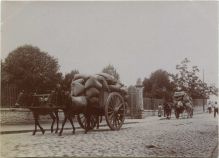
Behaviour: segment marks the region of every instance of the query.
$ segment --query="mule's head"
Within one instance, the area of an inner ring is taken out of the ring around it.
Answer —
[[[65,105],[70,103],[68,103],[69,101],[69,96],[70,96],[68,92],[67,91],[59,90],[61,91],[54,90],[56,91],[52,91],[49,96],[48,101],[47,103],[51,106],[65,106]]]

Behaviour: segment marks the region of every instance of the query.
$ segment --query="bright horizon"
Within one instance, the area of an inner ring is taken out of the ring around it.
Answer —
[[[2,60],[8,55],[8,53],[20,46],[30,44],[37,47],[58,59],[60,67],[60,71],[64,74],[76,69],[81,73],[85,73],[92,74],[100,72],[107,64],[112,64],[120,75],[121,81],[128,85],[135,84],[139,76],[142,80],[149,77],[151,73],[158,69],[162,69],[172,73],[176,73],[175,67],[186,57],[191,61],[191,65],[197,65],[200,70],[199,77],[202,79],[204,69],[205,81],[209,84],[215,84],[218,88],[218,21],[217,2],[41,2],[37,2],[2,2],[2,19],[1,23],[2,27]]]

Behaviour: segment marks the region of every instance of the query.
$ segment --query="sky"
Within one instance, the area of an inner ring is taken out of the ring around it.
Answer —
[[[135,85],[138,78],[142,79],[150,77],[151,73],[158,69],[162,69],[172,73],[176,73],[176,66],[186,57],[191,61],[191,65],[197,65],[200,70],[200,78],[203,79],[203,70],[204,72],[204,80],[209,84],[213,84],[218,85],[218,10],[217,2],[196,2],[192,1],[182,2],[172,2],[168,1],[164,2],[82,2],[26,2],[2,2],[1,33],[1,58],[4,60],[10,52],[22,45],[29,44],[39,47],[43,51],[48,53],[58,59],[60,66],[60,71],[65,74],[76,68],[81,73],[95,74],[101,71],[107,65],[112,64],[116,69],[120,75],[121,81],[127,85]]]

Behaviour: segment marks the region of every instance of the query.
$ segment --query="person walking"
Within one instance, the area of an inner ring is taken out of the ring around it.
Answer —
[[[218,115],[218,106],[217,101],[215,101],[214,108],[214,116],[215,118],[217,113]]]
[[[209,115],[212,111],[212,106],[210,100],[208,103],[208,109]]]
[[[162,115],[162,105],[160,103],[158,106],[158,117],[161,117]]]

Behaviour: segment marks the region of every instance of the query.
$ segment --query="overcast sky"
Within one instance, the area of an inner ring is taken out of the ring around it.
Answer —
[[[217,84],[218,78],[218,21],[217,2],[118,2],[37,2],[2,2],[2,19],[1,23],[2,39],[2,58],[4,59],[11,51],[24,44],[30,44],[38,47],[43,51],[47,52],[58,59],[60,66],[60,71],[66,73],[77,68],[82,73],[87,73],[92,74],[100,72],[106,65],[111,64],[115,66],[120,75],[121,81],[128,85],[136,83],[137,77],[143,79],[150,76],[150,73],[160,68],[172,73],[176,72],[176,64],[180,63],[186,56],[192,61],[192,65],[197,65],[201,70],[200,75],[202,79],[202,70],[204,69],[206,82]]]

